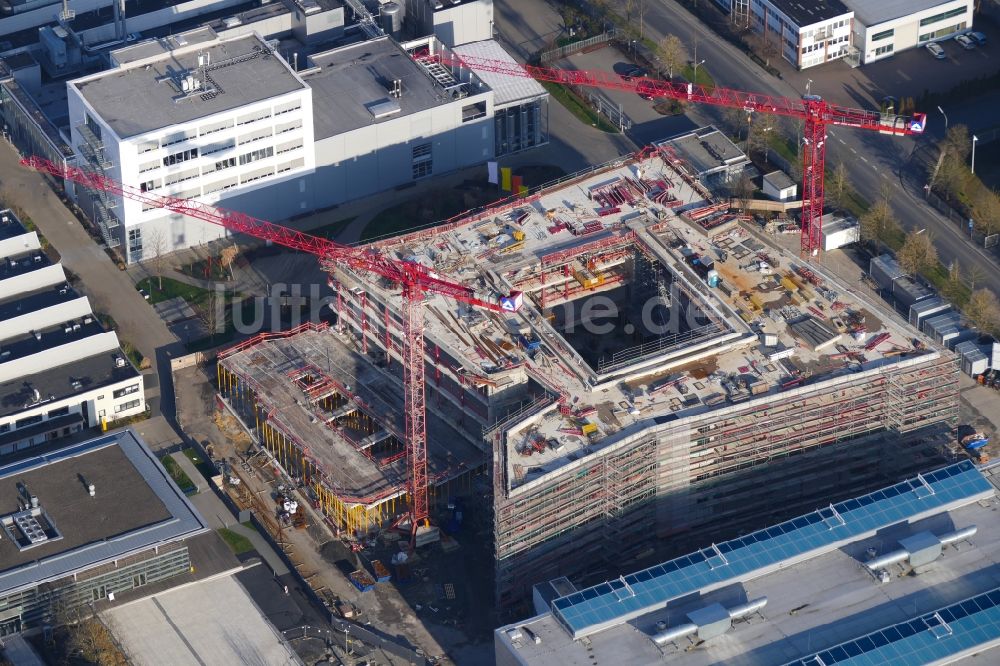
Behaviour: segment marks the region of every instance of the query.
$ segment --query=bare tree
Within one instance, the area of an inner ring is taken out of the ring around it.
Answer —
[[[757,113],[752,116],[752,119],[748,126],[747,145],[747,153],[766,151],[769,144],[771,134],[777,130],[777,124],[774,116],[763,113]]]
[[[756,189],[752,180],[747,172],[743,171],[733,186],[733,195],[739,205],[744,211],[748,208],[749,204],[753,197],[753,194]]]
[[[980,330],[995,335],[1000,331],[1000,301],[992,291],[984,288],[972,292],[964,311],[967,318]]]
[[[231,279],[236,280],[233,271],[233,265],[239,253],[238,247],[234,244],[234,245],[223,248],[220,254],[220,262],[224,269],[229,271]]]
[[[883,200],[872,205],[859,221],[861,240],[874,243],[878,252],[882,239],[901,230],[899,224],[887,202]]]
[[[670,34],[664,37],[658,44],[656,50],[656,55],[660,62],[667,68],[670,80],[674,75],[674,71],[684,65],[688,58],[687,53],[682,41],[675,35]]]
[[[943,290],[946,296],[951,300],[955,300],[960,293],[962,288],[962,275],[960,266],[956,261],[952,261],[949,266],[948,271],[948,278]]]
[[[208,332],[210,339],[214,340],[215,335],[224,332],[228,321],[228,315],[226,308],[225,286],[221,290],[217,287],[208,291],[207,297],[197,310],[198,318]]]
[[[846,165],[841,161],[835,167],[827,181],[827,200],[837,209],[843,209],[845,204],[847,191],[849,184],[849,180]]]
[[[988,235],[1000,232],[1000,194],[985,187],[979,187],[972,198],[971,207],[976,226],[983,234]]]
[[[778,48],[773,42],[762,35],[758,34],[747,35],[746,40],[751,49],[760,59],[764,61],[766,66],[770,68],[770,61],[779,54]]]
[[[984,271],[977,263],[971,263],[967,269],[969,286],[972,291],[976,291],[976,285],[986,276]]]
[[[162,279],[165,266],[165,256],[168,252],[166,234],[162,228],[158,227],[154,227],[148,231],[143,240],[143,247],[145,258],[149,266],[152,270],[154,276],[158,278],[158,288],[161,292],[163,289]]]
[[[948,154],[954,155],[960,162],[964,162],[969,156],[971,149],[971,137],[967,126],[960,124],[952,126],[947,130],[945,138],[942,144],[942,149]]]
[[[917,232],[908,235],[902,247],[897,254],[897,259],[902,269],[911,274],[916,274],[935,265],[938,261],[937,252],[929,232]]]

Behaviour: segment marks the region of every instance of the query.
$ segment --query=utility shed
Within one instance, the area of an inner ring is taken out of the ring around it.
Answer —
[[[950,311],[943,314],[927,318],[922,322],[921,331],[929,336],[934,337],[942,330],[951,326],[960,325],[961,321],[961,315],[956,312]]]
[[[954,335],[949,334],[943,343],[951,350],[955,350],[958,345],[967,342],[976,342],[979,337],[979,332],[975,329],[970,329],[959,326],[958,325]]]
[[[962,371],[966,374],[973,377],[986,371],[989,367],[990,360],[980,347],[972,340],[955,345],[955,351],[959,356],[961,360]]]
[[[762,189],[764,194],[773,199],[780,201],[786,201],[794,198],[797,193],[797,185],[787,174],[780,170],[776,170],[766,174],[762,178]]]
[[[790,324],[791,329],[794,334],[801,339],[814,351],[819,351],[838,342],[842,338],[841,334],[831,329],[813,316],[808,316]]]
[[[824,251],[834,250],[858,241],[860,237],[859,224],[853,217],[840,217],[833,214],[827,214],[823,216],[821,229]]]
[[[919,330],[921,329],[921,324],[929,317],[946,313],[951,310],[951,304],[940,297],[935,296],[930,298],[921,300],[911,305],[909,313],[909,323],[914,327]]]
[[[870,276],[874,279],[881,289],[887,290],[891,291],[893,282],[907,275],[900,267],[894,258],[887,254],[871,259],[869,272]]]
[[[934,296],[934,292],[907,275],[893,282],[892,289],[893,294],[898,303],[903,307],[904,311],[909,309],[915,303],[927,299]]]

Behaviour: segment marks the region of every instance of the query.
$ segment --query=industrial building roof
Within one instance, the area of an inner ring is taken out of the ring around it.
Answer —
[[[473,71],[494,91],[494,104],[499,107],[536,98],[547,94],[544,88],[538,82],[531,78],[510,76],[472,67]],[[485,40],[456,46],[453,50],[456,55],[494,60],[509,63],[516,63],[515,59],[495,40]]]
[[[358,128],[392,120],[452,102],[452,98],[425,68],[413,61],[403,49],[387,35],[375,39],[339,48],[312,56],[309,63],[319,71],[307,70],[303,72],[304,79],[313,91],[314,133],[317,140],[345,133]],[[392,98],[393,81],[401,81],[401,95],[397,98]]]
[[[869,27],[895,19],[914,15],[919,12],[945,4],[940,0],[843,0],[855,12],[855,19],[865,26]]]
[[[799,27],[808,26],[842,16],[852,11],[841,0],[768,0],[771,4],[788,17]]]
[[[948,608],[955,638],[925,655],[937,658],[958,654],[973,645],[981,649],[1000,640],[993,616],[977,630],[961,622],[962,617],[991,611],[992,594],[1000,585],[992,553],[1000,541],[995,479],[966,461],[726,542],[607,583],[577,591],[551,603],[552,612],[496,631],[496,638],[528,664],[676,663],[685,666],[779,664],[831,664],[926,663],[934,659],[911,660],[919,647],[930,643],[915,634],[933,631],[936,621],[920,626],[922,620]],[[759,615],[734,624],[729,631],[687,650],[687,639],[668,640],[658,647],[651,638],[660,632],[695,620],[701,610],[717,604],[730,607],[760,598],[768,600]],[[919,542],[938,544],[937,535],[973,531],[975,536],[953,540],[940,557],[912,573],[911,565],[887,565],[891,578],[883,583],[863,563]],[[890,642],[898,650],[881,653],[885,658],[848,660],[863,653],[874,656]],[[540,640],[511,639],[511,629],[526,629]],[[974,606],[960,602],[985,594]],[[810,658],[820,650],[821,662]],[[913,632],[899,626],[909,622]]]
[[[18,549],[8,527],[0,542],[0,595],[82,571],[106,561],[145,550],[159,544],[186,538],[206,531],[204,521],[168,476],[153,454],[133,430],[128,429],[0,467],[0,513],[7,516],[18,511],[35,496],[48,524],[47,536],[28,548]],[[90,496],[88,486],[95,486],[95,495]]]
[[[120,65],[153,57],[166,55],[174,50],[197,44],[211,42],[219,39],[217,34],[211,27],[205,26],[191,30],[157,39],[149,39],[113,51],[108,54],[114,62]]]
[[[306,87],[282,58],[275,56],[259,37],[253,34],[230,39],[184,46],[156,56],[156,47],[136,46],[150,49],[156,59],[139,61],[69,82],[91,106],[99,117],[122,139],[136,136],[277,97]],[[202,87],[204,94],[182,98],[181,79],[188,75],[199,76],[199,55],[206,55],[210,59]]]
[[[695,175],[700,179],[717,172],[749,164],[749,159],[725,134],[713,127],[706,127],[656,143],[658,147],[672,149],[678,153]]]

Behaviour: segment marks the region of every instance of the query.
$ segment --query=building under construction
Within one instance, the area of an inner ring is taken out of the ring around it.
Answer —
[[[678,552],[685,552],[939,465],[947,458],[958,407],[958,367],[951,352],[938,349],[882,306],[813,266],[767,248],[712,196],[680,145],[665,143],[653,150],[585,172],[525,198],[379,244],[381,251],[472,287],[485,299],[511,293],[524,304],[516,313],[482,312],[435,295],[424,301],[428,446],[432,484],[454,495],[471,473],[486,469],[492,476],[497,605],[510,609],[530,597],[532,584],[564,575],[585,583]],[[258,439],[290,473],[306,481],[331,520],[352,533],[383,525],[406,509],[400,352],[405,343],[399,316],[399,289],[337,265],[331,277],[338,324],[256,338],[219,356],[220,393]]]

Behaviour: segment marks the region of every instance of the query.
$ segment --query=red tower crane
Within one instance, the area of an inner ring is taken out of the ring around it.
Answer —
[[[822,246],[821,229],[823,210],[827,126],[833,125],[897,135],[923,134],[926,123],[926,114],[916,113],[908,117],[885,114],[831,104],[815,94],[794,99],[722,88],[667,81],[645,77],[625,78],[604,71],[565,70],[455,54],[449,51],[431,54],[424,50],[411,54],[419,62],[432,62],[455,68],[489,72],[562,84],[630,91],[652,98],[658,97],[742,109],[749,113],[758,112],[800,119],[804,122],[801,253],[804,257],[817,256]]]
[[[362,273],[394,282],[402,287],[402,317],[403,339],[401,349],[404,396],[405,442],[408,461],[408,492],[410,496],[411,550],[415,545],[417,529],[429,519],[426,427],[423,314],[422,305],[424,292],[439,294],[476,307],[494,311],[518,311],[521,301],[517,293],[502,297],[496,303],[478,298],[473,289],[437,277],[427,268],[417,263],[391,259],[375,250],[348,246],[233,211],[171,196],[142,191],[99,174],[72,166],[63,166],[37,156],[21,159],[21,165],[79,184],[88,189],[103,191],[137,201],[154,208],[162,208],[220,226],[232,231],[316,255],[325,269],[331,273],[337,266],[345,266]]]

